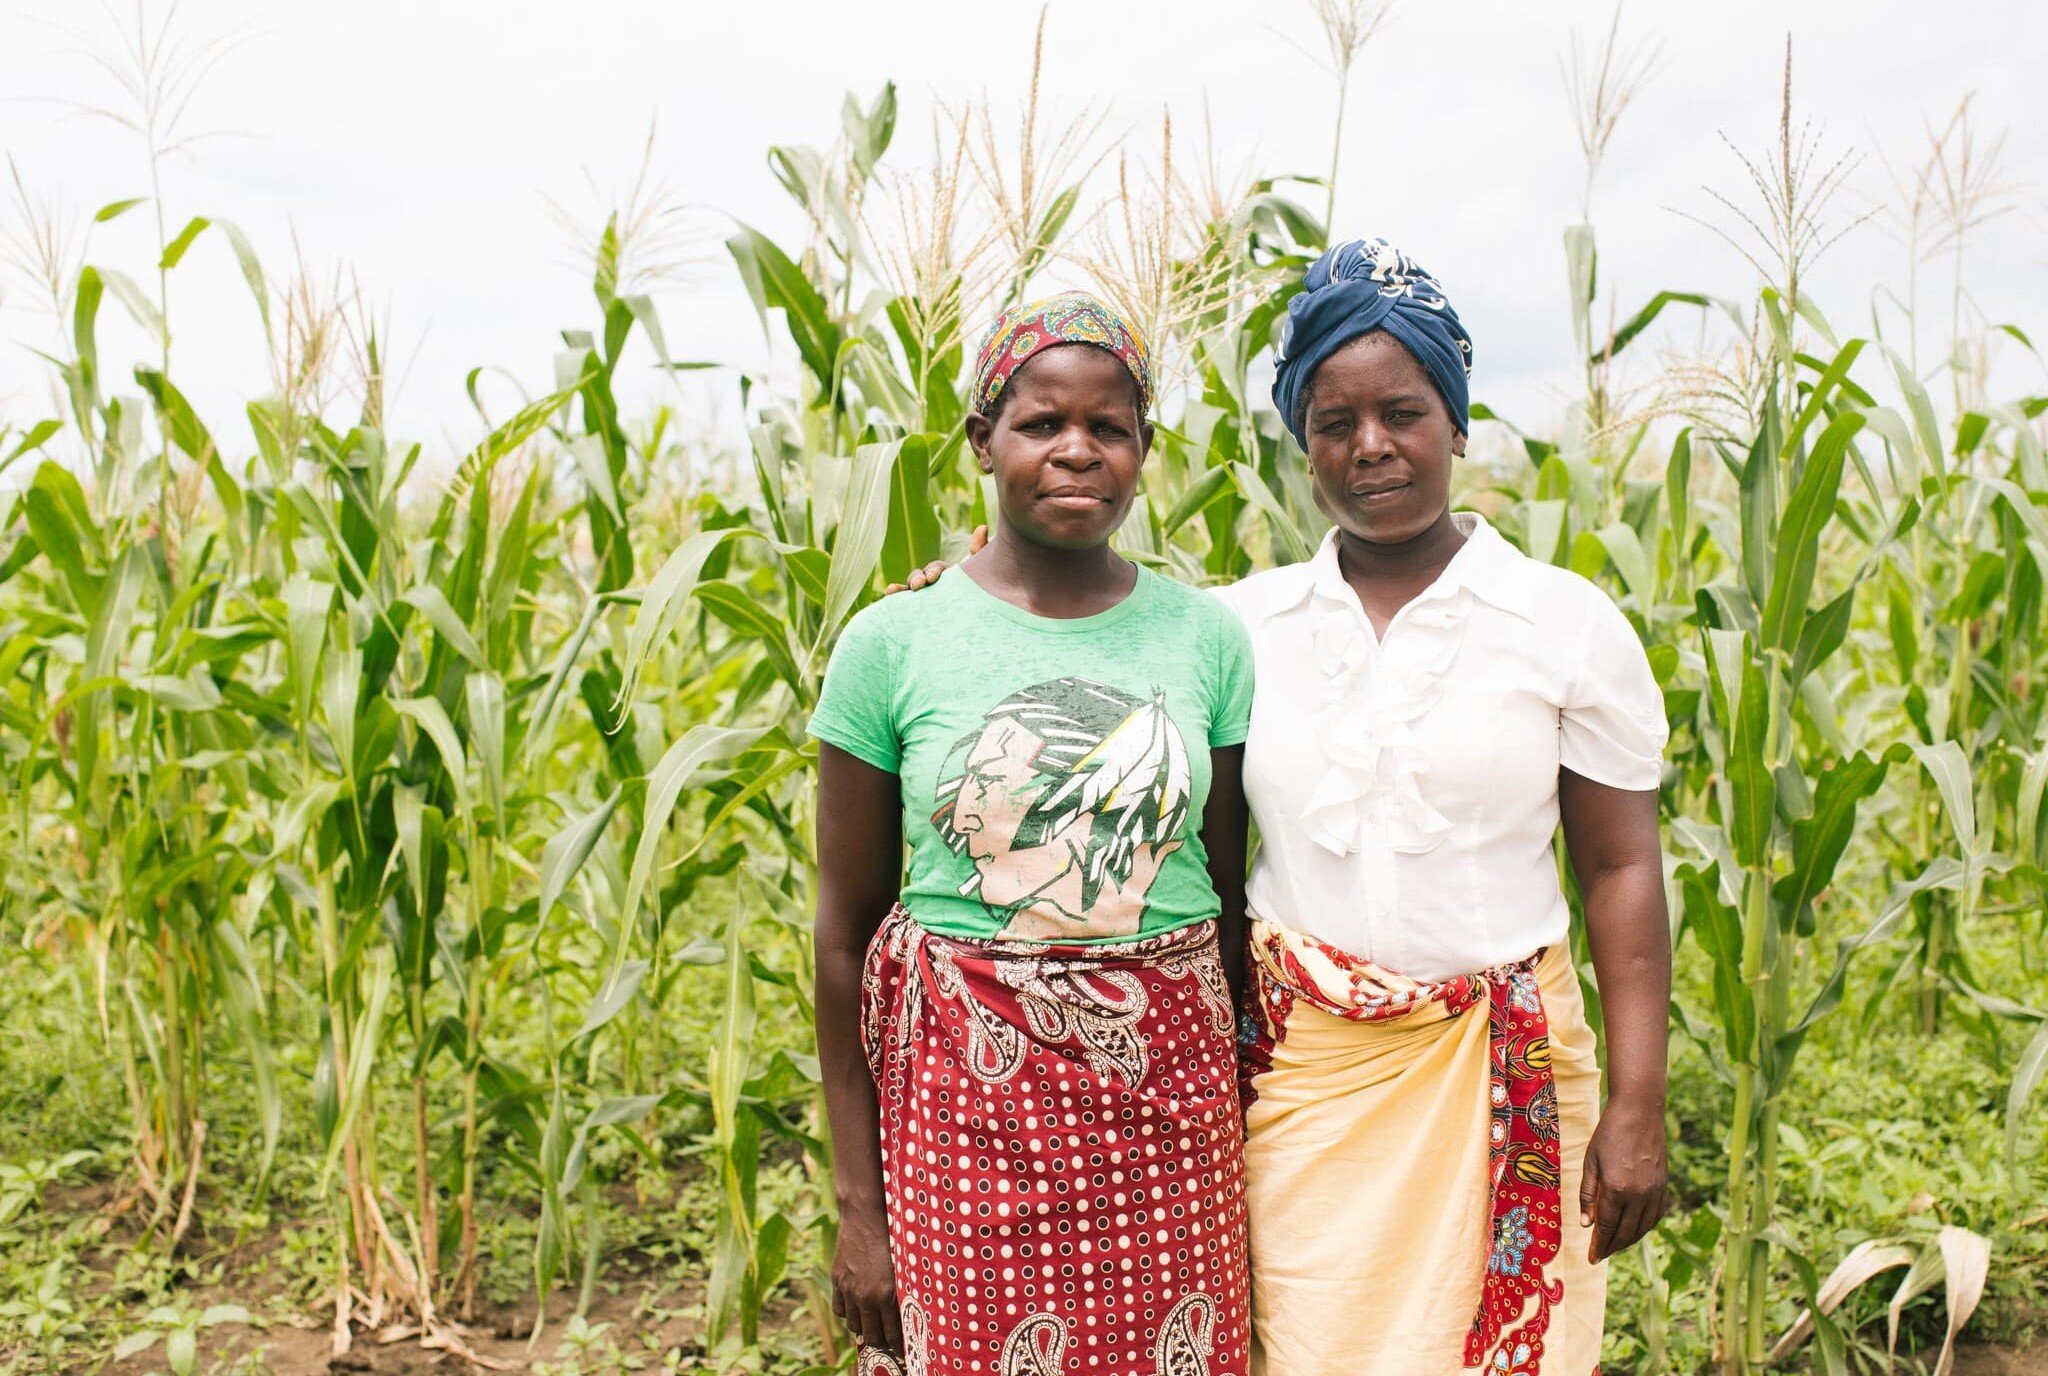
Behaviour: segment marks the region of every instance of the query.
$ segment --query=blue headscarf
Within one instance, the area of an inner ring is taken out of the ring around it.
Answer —
[[[1384,238],[1354,239],[1327,251],[1307,270],[1303,290],[1292,298],[1278,354],[1273,398],[1283,421],[1305,451],[1307,444],[1298,409],[1319,365],[1344,345],[1378,328],[1396,339],[1421,363],[1445,401],[1460,432],[1470,432],[1468,382],[1472,357],[1472,342],[1437,280]]]

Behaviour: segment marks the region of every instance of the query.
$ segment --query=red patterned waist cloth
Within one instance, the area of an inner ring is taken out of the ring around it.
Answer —
[[[957,940],[923,930],[899,906],[882,925],[867,951],[861,1033],[878,1092],[888,1226],[904,1336],[903,1353],[863,1353],[862,1376],[1038,1376],[1077,1369],[1131,1376],[1244,1376],[1249,1340],[1241,1119],[1235,1090],[1231,1003],[1211,922],[1134,940],[1087,944]]]
[[[1465,1350],[1465,1366],[1481,1367],[1492,1354],[1514,1354],[1513,1370],[1535,1372],[1552,1308],[1562,1287],[1546,1279],[1543,1268],[1557,1256],[1562,1236],[1561,1155],[1557,1090],[1552,1068],[1549,1027],[1536,972],[1544,953],[1436,982],[1412,979],[1266,918],[1253,918],[1249,941],[1246,1014],[1239,1035],[1241,1097],[1247,1110],[1257,1097],[1256,1078],[1269,1070],[1297,1003],[1355,1023],[1386,1023],[1437,1009],[1446,1024],[1483,1003],[1488,1013],[1489,1176],[1486,1269]]]

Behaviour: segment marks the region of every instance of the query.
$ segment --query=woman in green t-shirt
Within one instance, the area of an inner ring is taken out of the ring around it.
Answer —
[[[1051,1376],[1069,1369],[1243,1376],[1249,1340],[1241,1118],[1234,1089],[1233,991],[1241,972],[1222,953],[1241,953],[1246,815],[1239,768],[1252,697],[1249,638],[1220,602],[1126,562],[1107,543],[1127,513],[1151,442],[1149,362],[1137,333],[1099,300],[1068,294],[999,317],[980,350],[967,436],[999,499],[996,537],[930,594],[874,604],[852,620],[836,647],[810,731],[820,741],[817,1025],[841,1216],[833,1305],[863,1348],[860,1370],[924,1376]]]

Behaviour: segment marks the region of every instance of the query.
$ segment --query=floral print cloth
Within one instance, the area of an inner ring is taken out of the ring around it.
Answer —
[[[987,331],[978,350],[971,401],[977,414],[991,415],[1008,380],[1035,354],[1044,348],[1065,344],[1089,344],[1111,353],[1128,368],[1139,389],[1141,415],[1150,409],[1153,393],[1150,359],[1144,339],[1135,326],[1102,301],[1084,293],[1070,292],[1003,311]]]

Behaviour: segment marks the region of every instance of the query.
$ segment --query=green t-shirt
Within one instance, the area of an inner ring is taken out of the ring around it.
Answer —
[[[995,597],[958,569],[928,590],[886,598],[863,610],[845,627],[830,661],[809,733],[900,779],[904,831],[911,850],[903,904],[925,929],[953,937],[1077,941],[1128,940],[1211,919],[1219,910],[1199,832],[1211,781],[1210,748],[1240,744],[1247,733],[1254,680],[1249,640],[1237,617],[1214,597],[1140,568],[1133,591],[1109,611],[1074,620],[1038,617]]]

